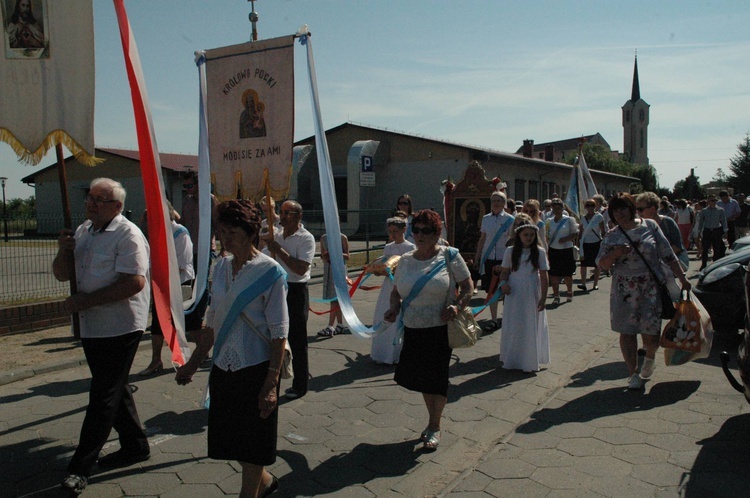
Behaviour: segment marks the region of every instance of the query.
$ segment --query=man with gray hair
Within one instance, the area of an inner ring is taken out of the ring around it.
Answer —
[[[53,274],[58,281],[68,281],[74,274],[77,282],[77,293],[70,296],[65,303],[67,311],[80,314],[81,341],[91,374],[89,402],[81,430],[79,444],[68,466],[69,475],[62,483],[63,488],[75,494],[83,493],[95,462],[102,468],[122,467],[148,459],[150,454],[148,441],[139,419],[132,392],[128,384],[128,376],[148,318],[150,293],[149,270],[149,247],[141,230],[122,215],[126,193],[120,183],[107,178],[99,178],[92,181],[84,199],[87,220],[74,231],[63,230],[58,240],[58,252],[53,262]],[[113,428],[118,432],[121,448],[114,453],[98,458]]]
[[[302,207],[297,201],[287,200],[282,204],[279,214],[283,232],[272,239],[270,233],[264,237],[266,247],[262,250],[273,256],[287,273],[288,292],[287,301],[289,316],[289,334],[288,338],[291,351],[294,374],[292,387],[286,390],[285,395],[286,399],[298,399],[308,392],[308,372],[307,326],[309,302],[308,282],[311,276],[311,267],[315,252],[315,237],[302,226]]]

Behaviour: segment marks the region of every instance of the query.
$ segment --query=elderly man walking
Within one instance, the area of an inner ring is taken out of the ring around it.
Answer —
[[[150,292],[149,277],[149,247],[141,230],[122,215],[126,194],[120,182],[105,178],[92,180],[85,202],[86,221],[73,233],[65,229],[58,240],[59,249],[53,263],[53,274],[58,281],[69,281],[73,273],[71,264],[74,260],[78,292],[66,300],[66,310],[80,315],[81,341],[91,374],[89,402],[81,430],[79,444],[68,466],[69,475],[62,483],[63,488],[75,494],[83,493],[95,462],[102,468],[122,467],[148,459],[150,454],[148,441],[140,422],[133,396],[127,380],[148,317]],[[120,450],[99,459],[99,454],[113,428],[119,433]]]
[[[281,265],[287,273],[288,292],[287,299],[289,318],[289,343],[292,353],[292,360],[294,375],[292,387],[286,390],[285,397],[289,399],[299,398],[307,394],[309,373],[308,364],[307,329],[309,298],[308,285],[311,275],[311,266],[315,252],[315,240],[313,235],[302,226],[302,206],[294,200],[287,200],[282,204],[279,214],[283,232],[272,240],[269,234],[265,238],[266,246],[263,251],[270,253]]]

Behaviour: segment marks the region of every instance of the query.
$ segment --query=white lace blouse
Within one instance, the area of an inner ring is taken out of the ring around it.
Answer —
[[[279,278],[259,296],[245,307],[241,315],[230,328],[225,343],[218,356],[214,356],[214,365],[226,371],[235,371],[267,361],[270,357],[270,343],[272,339],[284,338],[288,336],[289,322],[286,298],[287,292],[284,278]],[[214,269],[211,293],[211,305],[206,314],[206,324],[214,329],[215,338],[219,331],[214,325],[215,311],[236,279],[232,275],[232,256],[219,260]],[[262,252],[246,263],[237,274],[238,279],[243,272],[248,272],[261,265],[278,264]]]

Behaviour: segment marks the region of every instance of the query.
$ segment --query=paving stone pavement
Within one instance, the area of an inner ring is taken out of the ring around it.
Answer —
[[[455,351],[451,366],[451,383],[440,448],[435,453],[423,453],[417,439],[428,418],[420,395],[395,386],[392,366],[375,365],[369,358],[369,341],[346,335],[319,340],[314,334],[324,326],[327,318],[310,315],[309,332],[311,374],[310,391],[303,399],[281,402],[278,460],[269,470],[280,479],[279,496],[406,497],[577,496],[743,496],[750,484],[750,405],[728,385],[719,367],[717,346],[709,359],[670,369],[660,363],[644,392],[628,392],[616,334],[609,329],[609,279],[602,279],[600,289],[548,310],[553,364],[536,375],[498,369],[499,331],[485,336],[474,348]],[[0,373],[0,420],[0,496],[61,496],[58,486],[75,445],[86,406],[89,372],[65,330],[53,330],[23,339],[0,338],[3,355],[24,355],[24,365]],[[208,372],[206,364],[189,387],[176,386],[172,370],[147,378],[131,376],[137,404],[152,445],[152,459],[135,466],[94,474],[84,496],[157,496],[204,497],[236,495],[241,481],[238,463],[209,460],[206,455],[206,411],[198,406]],[[355,293],[355,306],[364,322],[370,322],[378,291]],[[136,358],[133,373],[145,367],[151,357],[147,337]],[[109,453],[119,448],[115,433],[103,451]],[[320,286],[311,286],[311,297],[320,296]]]

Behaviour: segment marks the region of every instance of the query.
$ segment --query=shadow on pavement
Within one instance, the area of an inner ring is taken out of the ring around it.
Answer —
[[[73,452],[74,447],[62,444],[56,439],[44,438],[30,439],[16,443],[3,445],[0,449],[0,459],[3,463],[3,470],[0,479],[0,497],[8,497],[31,496],[35,497],[48,496],[60,496],[59,484],[63,477],[67,463],[66,455]]]
[[[48,349],[43,352],[48,353],[52,353],[77,349],[82,349],[80,340],[68,336],[64,337],[53,337],[45,338],[22,345],[25,347],[48,346],[47,345],[51,346],[60,345],[59,347]]]
[[[208,414],[208,410],[202,408],[194,410],[178,413],[171,411],[163,412],[143,422],[147,430],[151,429],[155,429],[157,434],[169,434],[181,436],[195,434],[202,434],[205,430],[207,426]],[[154,434],[149,434],[150,437]]]
[[[497,354],[486,357],[476,358],[467,362],[460,362],[457,357],[451,358],[458,360],[450,366],[450,378],[465,375],[482,374],[471,378],[459,384],[452,384],[448,392],[449,402],[455,402],[463,397],[482,393],[505,387],[514,382],[535,376],[535,373],[525,373],[519,370],[503,370],[500,366]]]
[[[623,379],[627,371],[624,362],[613,362],[599,365],[598,365],[572,375],[570,383],[567,387],[581,387],[590,386],[601,381],[609,381]]]
[[[70,382],[52,382],[36,386],[29,388],[29,392],[27,392],[0,397],[0,405],[4,405],[24,400],[36,396],[47,396],[53,398],[76,395],[89,392],[90,378],[88,377]]]
[[[349,385],[358,380],[382,376],[385,372],[382,366],[378,365],[373,362],[368,354],[359,353],[355,351],[343,349],[328,349],[329,352],[340,355],[345,358],[345,362],[343,366],[336,371],[330,374],[313,376],[309,382],[309,390],[315,392],[319,392],[329,389]]]
[[[418,459],[424,452],[415,449],[419,443],[415,440],[396,443],[377,445],[361,443],[348,452],[335,455],[312,469],[304,454],[281,449],[276,455],[290,465],[291,471],[279,479],[279,489],[278,496],[311,496],[330,493],[366,483],[377,477],[405,475],[420,463]]]
[[[664,382],[654,385],[647,395],[642,391],[628,391],[623,387],[618,387],[591,392],[568,402],[558,408],[545,408],[531,415],[532,420],[520,426],[516,432],[523,433],[533,433],[542,432],[551,426],[577,422],[587,422],[598,418],[632,412],[644,411],[670,405],[687,398],[696,392],[700,385],[700,381],[677,381],[673,382]]]
[[[685,497],[700,498],[708,496],[725,496],[729,497],[746,496],[750,485],[750,414],[743,414],[728,419],[715,435],[697,442],[701,448],[690,472],[687,482],[683,483]]]

